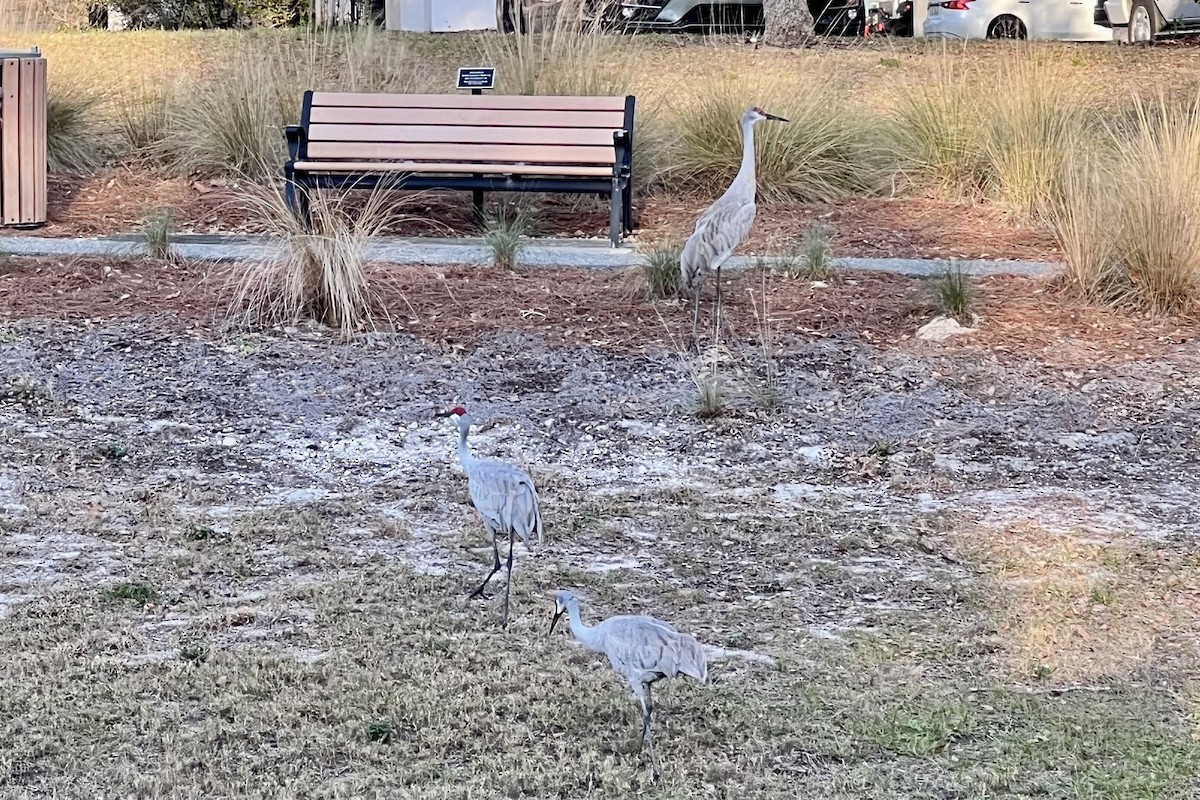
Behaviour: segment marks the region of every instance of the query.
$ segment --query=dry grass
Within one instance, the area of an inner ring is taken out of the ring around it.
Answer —
[[[1185,312],[1196,300],[1200,287],[1200,199],[1194,189],[1200,179],[1200,93],[1180,100],[1160,96],[1154,100],[1137,100],[1128,125],[1110,125],[1106,145],[1100,156],[1075,156],[1068,168],[1067,190],[1053,215],[1054,229],[1067,258],[1072,283],[1085,296],[1107,302],[1133,305],[1156,314]]]
[[[1018,45],[994,65],[995,72],[985,82],[965,67],[966,55],[947,56],[937,63],[930,84],[902,92],[893,126],[897,159],[911,181],[921,188],[933,188],[965,200],[993,199],[1004,211],[1025,222],[1044,222],[1059,201],[1064,170],[1071,152],[1086,149],[1089,133],[1087,107],[1071,72],[1039,52]]]
[[[799,81],[770,76],[724,81],[707,87],[703,95],[677,99],[671,106],[671,118],[678,135],[668,159],[670,183],[713,199],[729,185],[740,166],[744,147],[739,119],[749,106],[756,105],[771,113],[789,119],[789,123],[766,121],[756,125],[756,172],[760,197],[776,200],[791,199],[832,202],[850,195],[869,194],[878,188],[886,168],[879,160],[880,149],[872,137],[872,128],[860,110],[846,102],[828,70],[812,70]]]
[[[996,602],[1000,609],[1000,630],[1006,642],[1010,668],[1023,678],[1065,685],[1127,679],[1155,666],[1170,648],[1183,645],[1200,622],[1195,588],[1200,584],[1200,566],[1174,555],[1169,547],[1158,547],[1131,537],[1109,535],[1099,539],[1085,531],[1070,532],[1050,530],[1032,521],[996,531],[979,531]]]
[[[86,174],[98,168],[105,159],[102,110],[109,97],[85,66],[68,67],[55,65],[48,77],[46,116],[47,156],[49,169],[54,172]]]
[[[276,255],[253,264],[240,276],[232,312],[252,326],[291,325],[307,318],[334,328],[343,336],[375,327],[377,315],[387,313],[379,301],[373,281],[382,280],[378,272],[369,279],[366,247],[395,216],[395,199],[385,185],[371,191],[365,203],[349,205],[346,193],[313,192],[310,228],[288,209],[281,188],[275,187],[248,194],[243,202],[267,221],[282,245]]]

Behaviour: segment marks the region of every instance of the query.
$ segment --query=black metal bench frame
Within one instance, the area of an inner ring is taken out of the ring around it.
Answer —
[[[610,201],[610,242],[613,247],[620,246],[622,234],[632,234],[634,225],[632,202],[632,163],[635,96],[626,96],[624,129],[614,131],[614,176],[610,179],[585,176],[504,176],[434,174],[379,171],[341,172],[297,171],[293,166],[298,162],[309,161],[307,129],[310,123],[313,90],[305,90],[300,124],[286,126],[285,133],[289,156],[284,166],[285,196],[288,207],[306,225],[311,226],[311,206],[310,191],[324,189],[373,189],[380,186],[398,190],[445,189],[472,191],[475,220],[481,227],[484,223],[484,192],[574,193],[607,196]]]

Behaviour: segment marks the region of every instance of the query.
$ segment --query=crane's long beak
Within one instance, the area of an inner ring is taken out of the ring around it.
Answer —
[[[556,612],[553,616],[550,628],[550,634],[552,634],[555,626],[557,622],[564,612],[563,609],[556,609]]]
[[[785,122],[789,122],[789,120],[785,118],[775,115],[768,113],[764,111],[763,114],[767,119]]]

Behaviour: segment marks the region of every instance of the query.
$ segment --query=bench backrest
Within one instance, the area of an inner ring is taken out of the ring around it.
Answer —
[[[301,123],[307,134],[306,160],[467,162],[551,165],[628,166],[629,146],[624,147],[624,165],[616,164],[615,135],[627,146],[632,136],[634,97],[599,96],[425,95],[409,94],[306,92]]]

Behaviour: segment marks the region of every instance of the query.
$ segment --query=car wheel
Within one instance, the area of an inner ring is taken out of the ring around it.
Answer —
[[[1146,46],[1152,43],[1158,32],[1158,19],[1157,10],[1150,0],[1135,0],[1132,6],[1127,31],[1128,43]]]
[[[1027,35],[1025,27],[1021,20],[1012,15],[1003,15],[993,20],[988,29],[987,38],[992,39],[1001,39],[1024,40]]]

